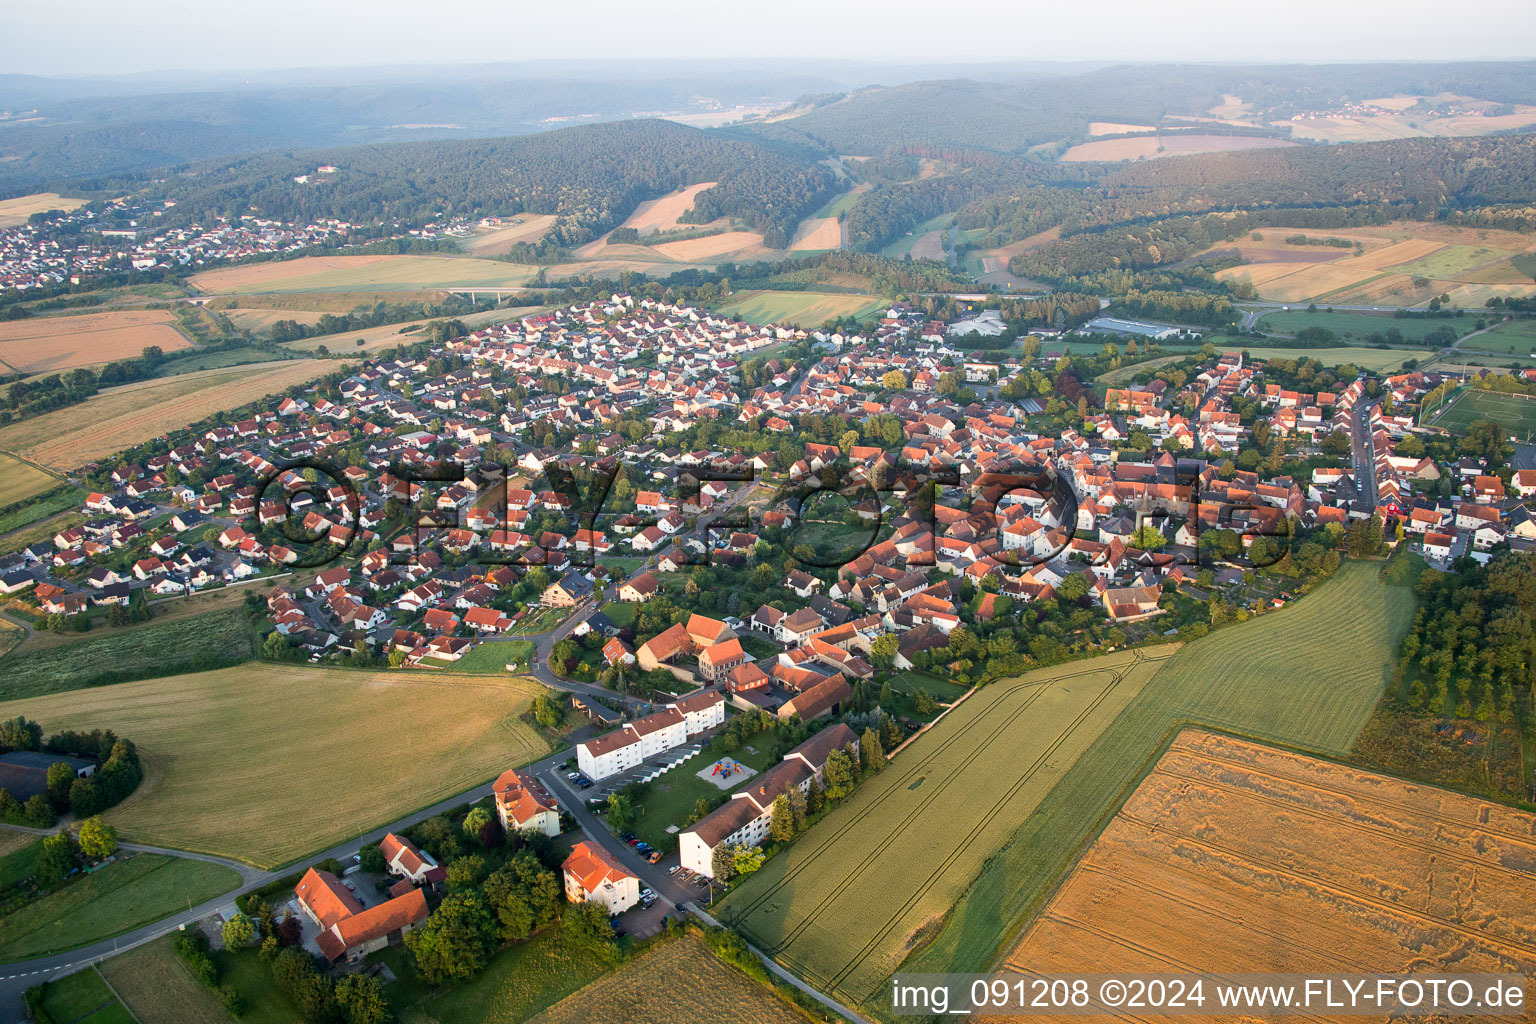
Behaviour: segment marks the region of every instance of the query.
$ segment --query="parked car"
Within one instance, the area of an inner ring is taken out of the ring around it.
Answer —
[[[662,856],[661,850],[652,850],[648,858],[649,862],[653,864],[658,863]]]
[[[644,898],[649,896],[653,897],[655,894],[653,890],[648,887],[644,887],[640,889],[640,896]]]
[[[579,773],[575,772],[567,772],[567,778],[572,781],[576,781],[579,777]]]

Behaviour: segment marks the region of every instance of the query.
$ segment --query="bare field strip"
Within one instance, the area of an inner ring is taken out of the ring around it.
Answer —
[[[1295,302],[1358,285],[1375,276],[1377,271],[1347,267],[1334,263],[1309,265],[1295,273],[1286,275],[1256,287],[1261,297],[1274,301]]]
[[[1005,969],[1025,975],[1058,972],[1475,972],[1536,974],[1536,816],[1463,795],[1208,732],[1182,731],[1082,859],[1009,957]]]
[[[56,317],[32,318],[0,324],[0,360],[22,374],[54,372],[139,356],[145,347],[158,346],[167,353],[191,349],[191,342],[172,326],[174,318],[169,312],[157,310],[131,310]]]
[[[659,198],[640,203],[620,226],[634,228],[642,235],[655,232],[675,230],[692,226],[681,223],[678,218],[692,210],[697,196],[702,192],[714,187],[717,182],[703,182],[680,189]]]
[[[760,233],[744,231],[728,231],[693,239],[661,243],[652,247],[653,251],[669,259],[687,262],[704,260],[761,246],[763,237]]]
[[[56,694],[0,704],[5,716],[28,715],[54,729],[110,728],[135,741],[148,766],[147,778],[130,798],[104,815],[127,839],[234,857],[265,868],[277,866],[462,791],[547,752],[548,743],[520,718],[542,686],[526,679],[419,672],[337,670],[251,662],[237,667]]]
[[[1217,272],[1216,277],[1223,281],[1246,281],[1260,288],[1286,276],[1316,265],[1315,261],[1300,261],[1278,260],[1226,268]]]
[[[297,359],[278,363],[222,368],[145,381],[106,390],[77,405],[57,410],[0,428],[0,450],[14,451],[48,468],[71,469],[201,420],[214,412],[230,410],[337,369],[340,364],[327,360]]]
[[[410,255],[308,257],[262,263],[203,272],[190,279],[192,285],[206,294],[324,291],[419,290],[477,286],[490,287],[515,287],[526,283],[534,274],[534,267],[468,257]]]
[[[557,218],[554,214],[537,215],[525,214],[503,221],[502,225],[471,236],[467,241],[467,249],[473,256],[492,256],[506,254],[514,244],[537,242],[552,228]]]
[[[622,1021],[626,1024],[715,1024],[805,1024],[808,1019],[769,990],[720,960],[698,936],[686,935],[645,952],[616,971],[598,979],[532,1019],[529,1024],[585,1024]]]
[[[754,942],[822,989],[862,1003],[898,967],[915,937],[946,915],[987,859],[1005,844],[1095,740],[1133,701],[1176,648],[1164,647],[1148,652],[1126,652],[1036,671],[982,688],[902,753],[815,828],[776,856],[725,901],[721,911]]]
[[[842,246],[842,225],[836,217],[825,217],[821,218],[807,218],[801,222],[789,247],[790,251],[810,251],[836,249]]]
[[[1172,133],[1159,136],[1146,136],[1123,139],[1111,139],[1076,144],[1060,157],[1065,162],[1107,161],[1123,161],[1205,153],[1293,147],[1298,144],[1287,140],[1260,136],[1236,136]]]
[[[1393,243],[1380,249],[1356,257],[1352,257],[1339,261],[1339,265],[1363,269],[1378,270],[1419,260],[1444,247],[1445,243],[1428,239],[1416,238]]]
[[[933,230],[925,233],[913,241],[908,251],[912,259],[929,259],[941,261],[946,260],[946,251],[944,245],[944,237],[948,230]]]
[[[1123,134],[1139,132],[1148,132],[1156,130],[1155,126],[1113,122],[1093,121],[1089,123],[1089,135],[1094,136]]]
[[[32,214],[55,210],[70,211],[83,205],[88,201],[80,198],[64,198],[56,193],[48,192],[0,200],[0,229],[24,225]]]

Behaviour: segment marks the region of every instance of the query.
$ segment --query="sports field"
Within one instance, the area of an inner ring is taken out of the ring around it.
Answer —
[[[239,667],[100,687],[0,704],[0,716],[24,715],[45,723],[48,730],[109,728],[134,740],[148,767],[147,778],[134,795],[104,816],[128,839],[234,857],[262,867],[274,867],[462,791],[548,752],[547,742],[520,718],[541,686],[524,679],[423,672],[369,672],[251,663]]]
[[[1443,428],[1453,433],[1464,432],[1471,424],[1480,420],[1489,420],[1501,424],[1510,436],[1525,441],[1536,433],[1536,398],[1469,388],[1461,393],[1439,411],[1431,414],[1426,425]]]
[[[61,483],[59,479],[9,455],[0,454],[0,507],[7,506],[56,487]]]
[[[1041,670],[981,688],[860,788],[828,817],[769,862],[724,902],[721,914],[755,943],[823,991],[862,1003],[884,987],[915,939],[942,921],[982,867],[1034,812],[1067,772],[1131,703],[1176,648],[1165,647],[1146,652],[1128,652]]]
[[[273,261],[207,271],[193,276],[189,283],[207,294],[237,294],[267,292],[413,290],[476,286],[511,287],[524,284],[534,275],[534,267],[466,257],[415,255],[305,257],[286,261]]]
[[[1479,799],[1200,730],[1182,732],[1080,862],[1010,956],[1006,969],[1022,975],[1077,972],[1324,973],[1367,969],[1389,973],[1536,973],[1536,816]]]
[[[158,345],[166,354],[191,348],[191,342],[171,325],[175,320],[170,313],[162,310],[130,310],[54,317],[37,317],[0,324],[0,363],[18,373],[49,373],[139,356],[146,347]]]
[[[849,316],[864,317],[885,307],[885,300],[869,295],[798,291],[748,291],[736,294],[731,301],[718,308],[718,312],[752,323],[784,323],[810,327],[818,326],[829,318]]]
[[[50,468],[70,469],[199,421],[215,412],[234,410],[254,400],[337,370],[341,364],[327,360],[299,359],[252,366],[230,367],[149,380],[107,389],[80,404],[61,409],[0,428],[0,449],[11,450]]]
[[[530,1024],[590,1024],[604,1020],[629,1024],[679,1024],[685,1022],[729,1022],[733,1024],[805,1024],[806,1018],[769,990],[717,958],[701,938],[690,934],[654,947],[616,971],[593,982],[531,1020]]]
[[[903,971],[986,971],[1078,853],[1110,819],[1170,734],[1188,725],[1204,724],[1329,755],[1343,755],[1368,719],[1388,681],[1397,643],[1411,622],[1414,604],[1411,588],[1380,583],[1380,562],[1345,562],[1332,579],[1294,605],[1215,632],[1182,648],[1146,685],[1129,708],[1102,733],[1003,848],[975,877],[932,940],[902,964]],[[877,993],[872,986],[855,995],[864,1001]],[[795,904],[815,898],[809,893],[795,893]]]

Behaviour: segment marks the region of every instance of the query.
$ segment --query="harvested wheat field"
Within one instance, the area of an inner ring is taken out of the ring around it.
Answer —
[[[78,198],[64,198],[56,193],[48,192],[0,200],[0,228],[8,228],[24,224],[32,214],[55,210],[69,211],[84,205],[87,200]]]
[[[774,993],[718,959],[701,938],[691,934],[659,945],[624,965],[621,969],[593,982],[531,1020],[530,1024],[584,1024],[621,1021],[631,1024],[803,1024],[807,1019],[778,998]]]
[[[274,323],[284,320],[291,320],[306,326],[314,325],[325,313],[321,311],[259,308],[235,308],[224,312],[238,328],[260,334],[270,329]]]
[[[1178,735],[1010,954],[1006,967],[1024,974],[1060,972],[1482,972],[1536,976],[1536,816],[1471,797],[1209,732],[1188,729]]]
[[[0,362],[21,373],[46,373],[138,357],[147,346],[158,346],[167,353],[191,348],[189,340],[171,325],[175,319],[169,312],[158,310],[133,310],[19,320],[0,324]]]
[[[650,233],[676,230],[690,226],[680,222],[679,218],[692,210],[696,197],[702,192],[715,186],[717,182],[703,182],[683,188],[656,199],[640,203],[620,226],[634,228],[642,235]]]
[[[190,424],[219,411],[227,411],[338,369],[340,364],[328,360],[300,359],[283,362],[205,370],[106,389],[83,403],[0,428],[0,449],[13,451],[49,468],[70,469]]]
[[[1060,158],[1068,162],[1135,160],[1204,153],[1292,147],[1298,144],[1284,139],[1259,136],[1241,136],[1180,133],[1108,140],[1076,144]]]
[[[703,260],[760,247],[763,239],[761,233],[742,231],[729,231],[697,238],[656,244],[653,250],[669,259],[687,262]]]
[[[1429,239],[1416,238],[1397,242],[1357,257],[1352,257],[1340,261],[1340,265],[1373,270],[1383,269],[1419,260],[1442,248],[1444,243]]]
[[[946,260],[946,251],[944,245],[944,237],[947,231],[939,230],[933,230],[925,233],[919,237],[913,242],[908,251],[912,259],[929,259],[941,261]]]
[[[1095,136],[1125,134],[1141,132],[1151,132],[1156,130],[1156,126],[1125,123],[1100,121],[1091,121],[1089,125],[1089,135]]]
[[[467,257],[409,255],[307,257],[219,269],[193,275],[190,284],[207,294],[236,294],[261,292],[429,290],[456,287],[510,287],[524,284],[534,273],[533,267]]]
[[[59,486],[60,479],[12,456],[0,454],[0,507],[7,506]]]
[[[1308,264],[1294,273],[1280,276],[1256,287],[1261,297],[1282,302],[1294,302],[1321,296],[1346,288],[1356,286],[1376,276],[1380,272],[1346,266],[1339,263]]]
[[[531,214],[521,214],[511,218],[503,218],[499,226],[487,229],[470,237],[467,242],[467,249],[473,256],[492,256],[506,254],[514,244],[537,242],[552,228],[557,218],[554,214],[539,215]]]
[[[820,218],[808,218],[801,222],[789,247],[790,251],[810,251],[836,249],[842,246],[842,224],[836,217],[824,217]]]
[[[145,781],[130,798],[105,814],[127,839],[234,857],[262,867],[275,867],[461,792],[548,752],[548,743],[521,717],[542,685],[525,679],[426,672],[358,671],[251,662],[238,667],[100,687],[4,703],[0,708],[7,717],[23,714],[46,723],[49,730],[107,728],[134,739],[149,768]]]
[[[1246,281],[1259,288],[1288,275],[1298,272],[1316,264],[1312,262],[1279,260],[1226,268],[1217,272],[1216,277],[1223,281]]]

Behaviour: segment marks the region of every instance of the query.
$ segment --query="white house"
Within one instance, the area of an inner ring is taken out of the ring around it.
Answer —
[[[536,831],[552,837],[560,834],[559,808],[555,799],[535,776],[513,769],[503,773],[493,785],[493,793],[501,824],[509,832]]]
[[[576,745],[578,767],[590,780],[599,780],[634,767],[649,758],[687,742],[689,738],[723,723],[725,699],[718,691],[698,691],[670,704],[665,709],[627,724],[617,730]]]
[[[571,902],[594,902],[604,904],[612,917],[634,906],[639,900],[639,879],[621,866],[606,851],[596,844],[583,841],[576,844],[563,864],[564,888],[567,899]]]

